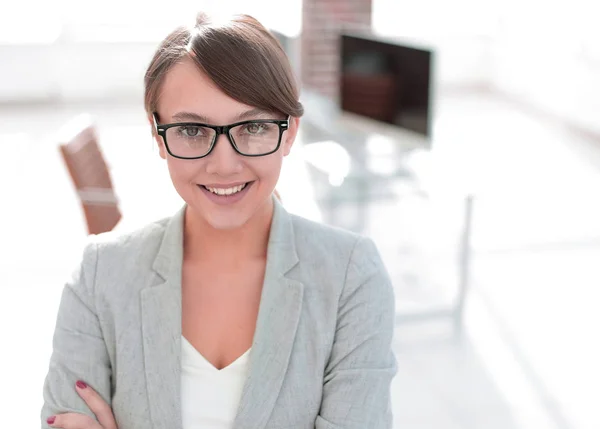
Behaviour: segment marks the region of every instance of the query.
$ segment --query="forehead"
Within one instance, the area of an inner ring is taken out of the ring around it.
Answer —
[[[212,80],[195,65],[191,59],[186,58],[172,67],[167,74],[163,83],[158,101],[158,112],[162,122],[169,122],[173,120],[173,115],[179,112],[191,112],[209,119],[211,123],[218,124],[228,123],[232,119],[253,108],[230,97],[217,87]]]

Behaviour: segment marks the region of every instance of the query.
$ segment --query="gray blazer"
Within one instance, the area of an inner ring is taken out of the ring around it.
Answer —
[[[392,427],[390,385],[397,368],[391,348],[395,315],[393,290],[388,275],[372,240],[288,214],[277,202],[268,245],[266,270],[257,323],[250,356],[250,366],[234,425],[234,429],[387,429]],[[111,233],[92,237],[84,252],[80,266],[63,290],[54,336],[52,357],[44,386],[44,404],[41,414],[43,428],[47,428],[46,418],[57,413],[76,412],[93,415],[76,393],[74,385],[78,379],[86,381],[102,395],[112,407],[119,429],[181,429],[180,373],[181,333],[181,280],[184,209],[174,216],[121,236]]]

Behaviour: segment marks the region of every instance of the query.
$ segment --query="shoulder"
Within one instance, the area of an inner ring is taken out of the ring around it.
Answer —
[[[128,231],[113,231],[96,235],[90,235],[87,239],[83,250],[81,266],[88,274],[97,279],[108,278],[123,277],[127,271],[139,272],[145,268],[150,268],[161,244],[170,218],[166,218],[151,223],[137,229]]]
[[[151,223],[137,229],[125,232],[120,232],[114,231],[90,236],[88,245],[95,247],[101,256],[110,257],[118,257],[124,254],[130,255],[134,251],[137,256],[141,256],[149,251],[155,253],[161,242],[166,228],[170,218],[165,218]]]
[[[167,218],[147,225],[134,231],[122,232],[111,232],[88,236],[76,262],[71,277],[65,285],[86,303],[96,302],[97,297],[109,290],[119,292],[126,290],[128,285],[135,284],[143,284],[147,279],[146,272],[151,273],[150,269],[162,240],[169,219]]]
[[[291,215],[297,247],[301,249],[305,247],[314,252],[325,252],[330,253],[336,251],[340,251],[349,252],[363,236],[356,233],[336,227],[317,222],[295,215]]]
[[[294,227],[294,231],[297,250],[301,259],[306,258],[318,261],[323,265],[329,265],[333,264],[343,266],[345,270],[357,264],[365,268],[370,267],[374,269],[381,266],[381,259],[376,246],[372,239],[354,232],[309,220],[295,215],[291,215]]]
[[[299,262],[300,279],[305,287],[305,294],[312,310],[322,308],[324,314],[340,315],[340,308],[353,308],[351,320],[360,320],[371,312],[373,308],[377,308],[378,313],[389,319],[395,314],[395,299],[391,279],[375,243],[371,238],[345,230],[307,220],[296,216],[292,216],[294,228],[295,241]]]

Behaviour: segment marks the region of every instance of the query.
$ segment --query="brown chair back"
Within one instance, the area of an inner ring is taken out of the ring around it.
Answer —
[[[85,217],[89,234],[98,234],[112,230],[120,220],[122,216],[106,162],[98,143],[97,132],[92,124],[84,122],[80,127],[75,127],[60,143],[60,151],[81,203]]]

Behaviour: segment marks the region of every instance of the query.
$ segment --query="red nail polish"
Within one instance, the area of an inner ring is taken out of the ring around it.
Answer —
[[[87,388],[87,384],[85,382],[81,381],[77,381],[76,384],[77,387],[81,389],[83,389]]]
[[[52,416],[47,419],[47,423],[50,425],[54,424],[56,417],[54,416]]]

